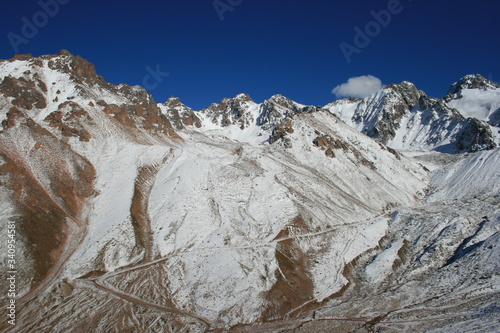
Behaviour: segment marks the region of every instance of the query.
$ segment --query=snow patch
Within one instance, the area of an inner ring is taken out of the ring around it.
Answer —
[[[404,244],[404,239],[400,239],[391,244],[391,246],[376,256],[374,260],[370,264],[366,266],[365,270],[367,278],[370,283],[378,283],[382,281],[387,277],[393,272],[392,268],[395,262],[398,258],[398,253]]]

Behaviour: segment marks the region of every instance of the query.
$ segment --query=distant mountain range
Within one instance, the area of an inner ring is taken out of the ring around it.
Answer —
[[[500,86],[480,75],[468,75],[453,84],[445,98],[431,98],[410,83],[391,84],[366,99],[347,98],[322,106],[305,106],[278,94],[259,104],[243,93],[200,110],[193,110],[174,97],[158,104],[143,87],[108,84],[87,60],[63,50],[60,54],[42,56],[20,55],[0,62],[0,209],[2,236],[15,227],[15,253],[9,252],[8,241],[0,242],[1,262],[12,260],[16,276],[16,332],[317,332],[426,331],[498,332],[500,189],[500,117]],[[9,332],[12,328],[6,320],[0,324],[0,331]],[[0,288],[10,289],[3,269]],[[6,292],[0,296],[2,304],[10,304]]]
[[[200,111],[196,111],[181,103],[178,98],[172,97],[166,103],[159,105],[162,111],[174,125],[177,130],[194,127],[200,131],[222,130],[231,138],[245,142],[262,142],[271,139],[272,130],[284,122],[295,114],[313,112],[325,109],[341,118],[347,124],[394,149],[426,151],[433,150],[449,153],[471,152],[496,148],[499,142],[500,85],[478,74],[466,76],[451,86],[448,94],[440,99],[429,97],[411,83],[406,81],[399,84],[390,84],[384,89],[365,99],[349,98],[339,100],[322,107],[308,106],[302,105],[280,95],[276,95],[260,104],[255,103],[247,94],[241,94],[233,98],[227,98]]]

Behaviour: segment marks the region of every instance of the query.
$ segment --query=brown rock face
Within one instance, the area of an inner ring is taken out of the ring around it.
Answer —
[[[180,130],[188,126],[194,126],[197,128],[201,128],[201,121],[194,110],[182,104],[179,98],[171,97],[163,104],[166,108],[166,115],[176,129]]]
[[[20,60],[21,61],[30,60],[34,58],[31,53],[27,53],[29,54],[16,54],[12,59],[11,57],[10,61]]]
[[[0,84],[0,93],[2,93],[5,98],[12,97],[15,99],[12,102],[13,105],[23,109],[30,110],[34,107],[41,109],[45,108],[47,105],[44,95],[38,90],[36,85],[34,81],[29,81],[22,77],[18,79],[10,76],[6,76]],[[46,86],[44,84],[42,89],[46,90]]]
[[[349,150],[349,145],[341,140],[333,137],[329,135],[320,135],[314,139],[313,142],[314,145],[325,151],[325,153],[328,157],[335,158],[335,151],[340,149],[345,152]]]
[[[156,105],[140,103],[134,104],[124,104],[120,105],[112,104],[108,104],[102,100],[97,102],[97,104],[103,107],[103,112],[113,116],[116,120],[127,127],[134,128],[144,129],[153,134],[159,134],[161,133],[178,139],[178,136],[173,129],[171,123],[166,117],[162,116],[160,109]]]
[[[75,56],[65,50],[62,50],[59,55],[43,56],[39,58],[49,59],[48,65],[51,69],[60,71],[60,72],[69,74],[73,81],[80,84],[85,83],[91,85],[97,84],[108,87],[112,86],[105,81],[104,78],[96,73],[95,65],[79,56]]]
[[[3,120],[2,125],[3,129],[13,128],[16,124],[16,119],[25,117],[24,116],[24,114],[18,109],[14,107],[12,107],[6,115],[6,119]]]
[[[76,229],[84,231],[86,222],[82,220],[81,213],[87,198],[94,194],[93,183],[96,173],[90,162],[76,153],[49,132],[24,115],[22,111],[12,108],[9,114],[4,130],[0,131],[0,157],[3,162],[0,166],[0,185],[11,192],[11,201],[16,212],[15,219],[19,247],[25,247],[26,261],[22,262],[23,275],[21,285],[33,288],[43,282],[54,268],[59,265],[67,250],[66,241]],[[19,143],[18,137],[23,137],[23,141],[35,143],[31,148],[24,143]]]
[[[293,240],[288,240],[279,243],[276,249],[276,258],[282,273],[277,273],[277,281],[268,294],[269,304],[269,308],[265,311],[263,316],[265,321],[280,318],[307,302],[313,299],[313,282],[309,275],[308,268],[307,257]]]
[[[183,124],[187,126],[194,126],[198,128],[202,127],[201,126],[201,122],[199,118],[193,113],[189,114],[184,116],[182,119]]]
[[[25,260],[33,263],[33,267],[23,267],[28,270],[23,273],[32,279],[31,287],[35,286],[43,280],[57,260],[58,252],[67,236],[67,230],[64,223],[66,218],[64,212],[47,194],[45,190],[21,162],[17,161],[1,151],[0,156],[6,163],[0,167],[0,178],[10,180],[6,182],[2,181],[0,185],[5,187],[13,192],[13,198],[19,215],[15,220],[17,232],[24,238],[29,245],[29,257]],[[30,283],[25,279],[24,284]]]
[[[253,100],[247,94],[241,94],[233,98],[224,98],[218,103],[214,103],[207,108],[200,111],[210,118],[214,124],[218,124],[223,127],[236,124],[242,129],[244,129],[251,125],[255,119],[248,113],[246,105],[249,102],[253,103]]]
[[[58,110],[51,113],[43,120],[49,123],[50,127],[58,128],[64,136],[68,136],[78,137],[80,141],[84,141],[88,142],[93,136],[84,128],[83,124],[88,123],[86,124],[92,123],[92,119],[88,113],[76,103],[69,101],[59,105]]]

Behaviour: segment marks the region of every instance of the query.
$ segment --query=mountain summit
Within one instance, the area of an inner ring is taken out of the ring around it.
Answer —
[[[500,88],[500,84],[492,81],[479,74],[470,74],[472,75],[467,75],[451,85],[448,92],[448,95],[453,95],[460,94],[463,90],[467,89],[490,90],[495,90]]]
[[[476,74],[474,75],[468,75],[451,85],[448,94],[443,98],[449,106],[458,110],[465,116],[469,117],[473,117],[486,122],[495,127],[494,133],[498,133],[498,127],[500,127],[500,84],[487,79],[481,75]]]

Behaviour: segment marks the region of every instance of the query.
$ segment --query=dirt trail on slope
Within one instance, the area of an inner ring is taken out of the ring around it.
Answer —
[[[148,267],[167,260],[171,257],[169,256],[160,258],[153,260],[155,254],[154,243],[154,235],[151,226],[151,219],[149,215],[148,207],[151,193],[155,184],[156,178],[164,165],[168,163],[173,156],[173,149],[166,155],[161,162],[142,167],[138,170],[138,174],[135,181],[134,190],[131,206],[131,214],[137,242],[143,246],[145,252],[144,257],[139,263],[131,266],[124,269],[109,273],[94,279],[82,279],[101,290],[113,295],[123,300],[139,305],[161,311],[188,317],[201,322],[205,327],[205,332],[209,331],[211,324],[207,319],[175,308],[149,302],[129,293],[119,290],[106,281],[113,277]]]
[[[178,309],[149,302],[140,298],[135,295],[119,290],[106,281],[110,278],[146,268],[165,261],[171,258],[199,250],[207,251],[208,250],[216,250],[223,249],[223,247],[215,248],[201,248],[175,254],[139,263],[117,271],[108,273],[94,279],[82,279],[86,282],[99,289],[115,296],[123,300],[146,307],[192,318],[202,323],[206,327],[205,332],[220,332],[229,330],[222,328],[214,328],[208,319]],[[385,213],[372,218],[356,222],[346,225],[340,225],[333,228],[318,232],[299,234],[291,236],[284,236],[266,243],[257,244],[249,246],[237,247],[233,249],[246,249],[267,246],[277,246],[277,244],[282,244],[304,237],[313,237],[336,231],[339,228],[362,224],[389,215]],[[370,319],[360,318],[347,319],[341,318],[330,318],[330,320],[359,322],[365,323]],[[306,306],[315,300],[307,299],[294,305],[299,307],[294,309],[293,312],[299,308]],[[284,324],[283,319],[288,322],[289,313],[285,314],[283,313],[276,320],[276,326],[279,323]],[[299,324],[308,322],[310,319],[298,321]],[[272,322],[264,325],[273,325]],[[290,321],[297,323],[295,320]],[[228,249],[233,247],[226,247]]]
[[[189,317],[199,321],[204,324],[206,328],[204,332],[208,332],[211,326],[210,322],[206,319],[193,314],[178,310],[174,308],[167,307],[157,304],[147,302],[133,295],[120,291],[113,287],[108,283],[99,279],[96,279],[91,281],[85,279],[85,281],[93,283],[96,287],[100,289],[116,296],[121,299],[131,302],[135,304],[161,311]]]

